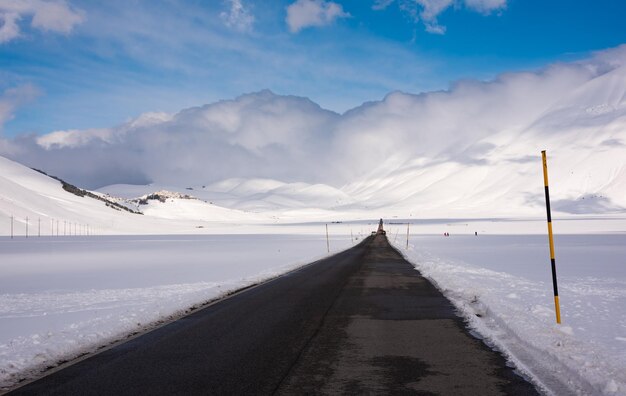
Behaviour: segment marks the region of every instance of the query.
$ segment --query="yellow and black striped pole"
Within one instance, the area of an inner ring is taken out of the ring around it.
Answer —
[[[551,266],[553,285],[556,319],[557,324],[561,323],[559,299],[557,283],[554,246],[553,238],[551,214],[549,193],[546,151],[544,150],[540,153],[542,153],[543,170],[545,193],[547,216],[547,220],[549,239]]]

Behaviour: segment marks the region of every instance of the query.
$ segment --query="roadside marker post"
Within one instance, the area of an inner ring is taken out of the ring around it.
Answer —
[[[11,219],[11,239],[13,239],[13,237],[14,231],[13,233],[14,225],[14,218],[12,214]]]
[[[25,237],[28,238],[28,233],[29,219],[30,218],[26,217],[26,222]]]
[[[561,323],[559,299],[557,282],[554,247],[552,225],[548,180],[547,159],[545,150],[542,150],[542,156],[543,170],[545,194],[547,218],[547,222],[549,241],[550,253],[551,267],[553,286],[555,308],[556,320],[557,324]]]
[[[328,224],[324,225],[326,226],[326,235],[327,245],[327,249],[328,253],[330,253],[329,242],[328,228]]]
[[[410,223],[407,223],[407,233],[406,246],[406,250],[408,250],[409,246],[409,229]]]

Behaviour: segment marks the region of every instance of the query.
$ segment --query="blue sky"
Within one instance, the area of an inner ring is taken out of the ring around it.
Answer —
[[[28,133],[43,134],[58,130],[111,127],[146,112],[172,112],[268,88],[279,94],[305,96],[326,108],[340,113],[370,100],[379,100],[395,89],[413,93],[447,88],[459,79],[491,79],[502,72],[537,69],[550,63],[584,58],[592,51],[614,47],[626,41],[626,2],[619,0],[582,1],[488,0],[351,0],[341,1],[305,0],[263,1],[241,0],[190,1],[174,0],[94,1],[0,0],[0,132],[6,137]]]

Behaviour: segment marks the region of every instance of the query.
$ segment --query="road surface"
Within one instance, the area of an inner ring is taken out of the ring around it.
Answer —
[[[533,386],[514,373],[501,356],[470,335],[449,301],[390,246],[384,235],[377,235],[346,251],[230,297],[172,323],[100,353],[15,390],[11,395],[204,395],[305,394],[530,395],[537,394]]]

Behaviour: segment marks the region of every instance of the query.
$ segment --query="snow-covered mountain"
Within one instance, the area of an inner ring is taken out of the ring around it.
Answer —
[[[395,91],[380,101],[366,103],[341,115],[323,109],[306,98],[277,95],[267,90],[165,116],[141,118],[107,130],[59,131],[43,136],[1,141],[0,149],[24,163],[70,180],[116,180],[120,183],[98,188],[99,192],[130,200],[162,190],[192,195],[196,200],[151,201],[141,211],[151,218],[256,221],[325,215],[347,218],[391,216],[420,218],[542,216],[544,208],[541,150],[547,150],[553,208],[558,215],[624,213],[626,209],[626,45],[578,62],[553,65],[535,72],[505,74],[490,82],[460,81],[448,90],[414,95]],[[25,172],[23,185],[17,176],[2,191],[6,202],[24,202],[20,209],[5,210],[23,218],[26,211],[48,213],[45,205],[62,206],[56,217],[71,217],[66,213],[83,200],[54,198],[46,204],[40,193],[25,198],[32,172]],[[86,163],[84,167],[70,166],[59,159],[71,157]],[[3,159],[0,166],[14,168],[18,165]]]
[[[80,235],[102,233],[138,233],[191,232],[198,227],[205,227],[221,222],[241,222],[250,224],[270,221],[266,217],[222,207],[196,199],[186,199],[176,193],[166,197],[165,203],[155,199],[146,200],[145,205],[133,205],[133,202],[99,193],[93,193],[65,184],[61,181],[0,156],[0,230],[0,235],[9,235],[12,221],[14,235],[25,236],[28,228],[29,235]]]
[[[436,162],[431,159],[410,159],[392,168],[378,167],[369,176],[343,186],[342,190],[359,202],[366,202],[373,207],[390,207],[418,211],[424,215],[449,217],[460,216],[476,217],[534,215],[541,212],[544,204],[541,150],[546,147],[553,147],[548,152],[548,163],[554,211],[573,214],[624,212],[626,205],[626,117],[619,117],[599,126],[587,126],[597,116],[582,112],[578,125],[572,125],[547,138],[537,131],[546,118],[539,119],[534,127],[515,133],[506,131],[478,141],[464,153],[469,158],[473,152],[480,152],[474,163],[455,161]]]
[[[427,215],[454,216],[535,215],[544,204],[541,150],[547,149],[550,180],[554,211],[572,214],[626,212],[626,67],[623,66],[588,81],[568,92],[541,111],[536,111],[534,116],[514,125],[506,125],[462,148],[448,148],[453,154],[443,154],[440,158],[431,156],[415,157],[399,161],[392,158],[373,168],[369,174],[343,186],[341,190],[360,202],[365,202],[375,207],[396,207],[400,209],[411,209]],[[385,106],[384,101],[376,106]]]
[[[182,187],[158,185],[153,184],[144,186],[130,185],[113,185],[102,188],[97,191],[116,197],[132,198],[143,195],[150,194],[158,189],[169,191],[175,191],[179,194],[187,194],[204,201],[226,207],[255,212],[279,212],[284,210],[300,208],[314,208],[337,209],[356,202],[343,191],[325,184],[289,183],[271,179],[256,179],[231,178],[215,183],[205,185]]]
[[[464,139],[417,155],[399,150],[387,156],[371,156],[364,172],[343,185],[336,187],[324,184],[287,183],[271,179],[229,179],[207,185],[193,186],[193,194],[226,207],[262,212],[309,208],[331,210],[351,216],[365,215],[373,210],[398,216],[451,217],[542,216],[544,206],[541,150],[547,149],[553,211],[567,214],[591,214],[624,213],[626,209],[626,67],[620,67],[563,91],[556,99],[548,100],[531,110],[523,109],[526,118],[499,118],[500,112],[483,114],[480,123],[489,133],[477,132],[474,140]],[[419,103],[423,98],[395,92],[380,102],[373,103],[344,116],[343,125],[360,122],[385,133],[389,131],[388,122],[397,122],[431,104]],[[388,107],[398,108],[397,102],[411,104],[391,121],[381,121],[373,115],[384,113]],[[144,193],[157,187],[110,186],[99,191],[124,194],[126,190]],[[451,113],[449,122],[457,129],[466,118]],[[501,111],[516,112],[513,103]],[[407,126],[401,122],[394,127],[400,131]],[[360,134],[366,139],[369,131]]]

